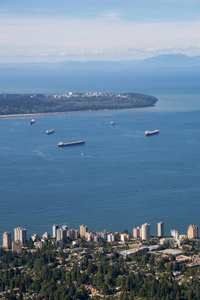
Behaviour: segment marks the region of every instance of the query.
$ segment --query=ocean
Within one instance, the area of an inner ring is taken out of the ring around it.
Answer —
[[[170,89],[169,81],[162,85],[160,81],[153,85],[155,78],[144,81],[142,87],[142,78],[138,78],[138,86],[130,79],[117,87],[118,80],[108,77],[112,84],[108,91],[108,80],[102,76],[99,84],[102,91],[125,92],[140,92],[151,94],[159,99],[157,106],[152,108],[94,112],[72,113],[51,116],[35,117],[35,125],[29,125],[30,118],[6,119],[0,119],[0,216],[0,236],[5,231],[10,231],[13,239],[13,229],[19,226],[27,229],[28,238],[34,233],[42,235],[46,231],[52,234],[52,226],[55,222],[60,226],[65,224],[70,228],[78,229],[83,224],[88,226],[89,230],[94,231],[108,230],[122,232],[126,229],[131,233],[133,228],[146,222],[151,225],[151,235],[157,235],[157,222],[163,221],[165,225],[165,235],[170,235],[170,229],[179,230],[181,234],[186,234],[189,224],[195,224],[200,226],[200,209],[199,205],[200,185],[200,90],[197,79],[187,82],[181,79]],[[40,83],[40,78],[27,85],[24,76],[24,86],[20,80],[15,90],[17,94],[21,88],[21,92],[38,92],[36,82]],[[85,79],[85,90],[83,90],[84,76],[77,78],[77,92],[94,91],[93,80],[89,86],[87,75]],[[62,148],[57,148],[57,143],[61,141],[65,142],[85,140],[85,145]],[[57,88],[61,84],[58,77],[54,86],[56,91],[64,92],[75,91],[75,82],[67,87],[63,83],[61,88]],[[52,84],[46,87],[52,79],[47,76],[43,82],[40,92],[51,93],[53,88]],[[10,91],[7,85],[1,86],[0,92],[14,92],[15,80],[11,78]],[[145,138],[145,130],[154,130],[159,128],[160,134]],[[55,133],[48,136],[45,131],[54,127]],[[115,122],[115,126],[110,126],[111,121]]]

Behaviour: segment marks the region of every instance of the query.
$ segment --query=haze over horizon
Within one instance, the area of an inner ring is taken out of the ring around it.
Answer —
[[[200,55],[200,31],[196,30],[200,27],[199,15],[200,9],[200,2],[196,0],[178,0],[174,1],[170,0],[144,0],[140,1],[136,0],[126,0],[122,1],[118,0],[76,0],[72,1],[60,0],[56,2],[52,0],[46,1],[41,1],[37,0],[30,2],[20,0],[16,2],[9,0],[2,0],[0,6],[0,63],[37,62],[57,62],[65,60],[84,61],[92,60],[101,61],[109,61],[132,60],[143,59],[153,57],[162,54],[184,54],[190,56],[196,56]]]

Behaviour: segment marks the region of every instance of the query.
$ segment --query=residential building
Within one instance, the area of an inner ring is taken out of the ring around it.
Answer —
[[[187,235],[181,234],[183,235],[179,235],[179,238],[182,239],[187,239]]]
[[[26,243],[26,229],[19,227],[17,228],[15,228],[14,231],[14,238],[16,242],[18,240],[21,241],[22,245]]]
[[[34,242],[35,249],[36,248],[42,248],[45,244],[45,242],[43,241],[38,241]]]
[[[142,236],[141,232],[141,228],[139,227],[135,228],[133,228],[133,237],[136,238],[141,238]]]
[[[51,238],[51,235],[47,232],[45,232],[42,237],[44,238],[42,239],[47,239],[47,240]]]
[[[86,236],[86,232],[88,232],[88,227],[84,225],[81,225],[80,228],[80,235],[81,237],[85,237]]]
[[[182,243],[182,240],[175,238],[161,238],[160,240],[160,244],[163,245],[164,243],[168,243],[169,241],[169,244],[177,244],[179,247]]]
[[[34,233],[31,237],[32,241],[34,242],[39,241],[39,235],[35,234]]]
[[[120,235],[120,239],[122,242],[126,242],[129,241],[130,237],[129,234],[125,233],[124,233]]]
[[[112,242],[116,241],[116,234],[113,234],[111,233],[107,235],[107,240],[108,242]]]
[[[59,229],[59,226],[56,224],[54,224],[53,227],[53,236],[51,237],[56,238],[57,236],[57,229]]]
[[[64,228],[60,228],[58,229],[57,230],[57,235],[56,240],[59,241],[67,237],[67,230],[63,229]]]
[[[17,251],[15,252],[20,253],[22,249],[22,242],[19,240],[15,240],[17,241],[12,242],[12,251]]]
[[[196,225],[190,224],[188,228],[187,235],[188,239],[198,238],[198,226]]]
[[[4,232],[3,237],[3,247],[8,248],[6,249],[11,249],[12,248],[11,233],[9,232]]]
[[[64,225],[61,227],[65,230],[68,230],[68,226]]]
[[[164,237],[164,223],[163,222],[159,222],[158,224],[157,222],[158,237]]]
[[[93,238],[94,242],[98,243],[102,242],[102,237],[99,235],[95,235]]]
[[[111,232],[107,230],[102,230],[104,231],[100,232],[100,234],[102,238],[107,240],[107,235]]]
[[[94,234],[91,232],[86,232],[85,236],[88,242],[93,241],[94,237]]]
[[[144,223],[146,224],[142,224],[142,240],[149,240],[150,238],[150,224]]]
[[[172,230],[171,231],[171,236],[175,238],[179,238],[179,231],[174,229]]]
[[[78,239],[79,234],[78,231],[79,230],[71,229],[67,231],[67,238],[68,236],[71,240],[75,240]]]

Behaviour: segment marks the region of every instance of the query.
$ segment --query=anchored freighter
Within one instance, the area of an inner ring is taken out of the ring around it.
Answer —
[[[145,131],[145,135],[147,136],[154,135],[159,133],[159,130],[150,131],[146,130],[148,131]]]
[[[61,147],[70,146],[78,145],[85,144],[85,141],[77,141],[75,142],[70,142],[66,143],[60,142],[57,144],[57,147]]]

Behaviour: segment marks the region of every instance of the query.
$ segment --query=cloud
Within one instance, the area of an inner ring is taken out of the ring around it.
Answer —
[[[101,18],[104,18],[108,20],[113,21],[120,20],[121,17],[121,13],[115,12],[107,12],[100,15]]]
[[[112,58],[125,59],[126,57],[139,58],[147,56],[151,53],[156,53],[178,51],[182,51],[187,54],[194,53],[200,49],[200,31],[195,29],[200,27],[200,21],[180,22],[162,22],[140,23],[128,21],[122,21],[112,22],[118,16],[114,13],[109,13],[108,18],[104,17],[95,19],[72,19],[44,17],[14,18],[8,18],[0,19],[0,51],[2,55],[13,56],[22,55],[23,52],[25,56],[51,57],[65,57],[76,56],[81,58],[86,57],[102,57],[106,59]]]

